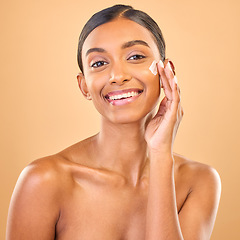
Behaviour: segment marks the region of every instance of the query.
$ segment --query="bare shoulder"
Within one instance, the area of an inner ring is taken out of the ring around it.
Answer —
[[[190,182],[193,187],[201,186],[206,186],[209,188],[213,187],[219,191],[221,190],[221,182],[220,177],[216,169],[206,164],[191,160],[183,156],[176,154],[174,154],[175,164],[176,164],[175,171],[176,175],[181,179],[183,178],[188,181]]]
[[[71,182],[73,169],[78,169],[82,166],[85,166],[89,164],[88,158],[89,142],[91,143],[91,138],[79,142],[67,148],[56,154],[38,159],[32,162],[26,167],[24,169],[21,174],[19,180],[23,179],[32,183],[33,184],[50,184],[50,186],[59,185],[59,188],[64,184],[68,184],[68,180]],[[56,189],[62,189],[58,188]]]
[[[19,177],[14,190],[12,197],[12,202],[17,206],[22,202],[25,206],[26,200],[30,200],[32,205],[36,201],[41,202],[42,200],[44,204],[49,203],[49,207],[53,203],[56,207],[60,201],[63,189],[64,189],[63,185],[66,184],[67,175],[67,171],[64,170],[64,160],[55,154],[51,156],[45,157],[34,161],[24,168]]]
[[[20,175],[16,185],[10,202],[7,226],[7,239],[53,239],[55,232],[55,226],[58,220],[60,212],[63,193],[63,183],[64,171],[62,170],[61,161],[55,156],[50,156],[34,161],[26,167],[24,169]]]
[[[57,191],[61,191],[61,189],[67,189],[67,184],[71,184],[73,172],[79,171],[79,173],[83,172],[84,166],[88,166],[91,165],[89,159],[89,142],[91,143],[91,138],[79,142],[67,148],[56,154],[38,159],[32,162],[27,166],[23,170],[19,177],[17,185],[28,186],[32,188],[37,187],[35,188],[46,190],[50,188],[52,193]]]
[[[15,192],[19,189],[26,189],[27,194],[35,190],[39,192],[43,191],[52,195],[53,197],[53,194],[60,195],[59,199],[63,198],[64,194],[63,190],[64,191],[68,191],[72,187],[73,181],[73,173],[77,171],[80,175],[85,169],[84,166],[89,166],[88,147],[88,143],[92,140],[86,139],[71,146],[56,154],[41,158],[34,161],[24,168],[20,175],[15,188]]]
[[[190,160],[182,156],[176,154],[174,155],[175,163],[176,188],[181,189],[184,185],[185,193],[185,199],[183,204],[179,212],[179,217],[182,228],[182,231],[186,239],[195,239],[200,236],[202,236],[201,239],[210,239],[216,217],[219,204],[220,200],[221,190],[221,182],[220,177],[217,171],[212,167],[205,164]]]
[[[56,185],[60,185],[61,179],[63,176],[64,171],[61,162],[62,162],[60,158],[55,155],[53,155],[36,160],[31,163],[23,169],[18,180],[18,185],[27,185],[30,189],[34,189],[34,187],[42,188],[49,187],[52,191],[54,186],[56,187]]]

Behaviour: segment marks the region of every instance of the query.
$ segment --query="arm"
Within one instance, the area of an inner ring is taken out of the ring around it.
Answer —
[[[216,170],[210,167],[206,166],[205,167],[198,169],[194,172],[197,180],[183,207],[179,214],[179,219],[182,231],[185,239],[194,239],[198,240],[203,239],[210,239],[214,224],[220,199],[221,191],[221,183],[220,178]]]
[[[15,187],[10,204],[7,225],[6,239],[9,240],[49,240],[55,239],[55,226],[59,216],[59,197],[57,191],[57,183],[55,173],[46,167],[39,167],[38,164],[32,164],[24,169],[19,178]]]
[[[172,162],[171,157],[162,159],[157,156],[152,162],[150,170],[149,199],[148,206],[147,227],[148,235],[146,240],[153,239],[169,239],[202,240],[206,240],[210,239],[214,224],[220,199],[221,187],[220,179],[218,173],[213,169],[209,167],[205,167],[202,169],[194,170],[197,181],[193,184],[193,188],[187,198],[179,214],[177,208],[174,181],[173,164],[167,162]]]
[[[193,190],[189,195],[178,217],[174,180],[174,160],[172,150],[174,139],[183,114],[182,108],[180,102],[180,91],[175,81],[175,78],[168,64],[165,68],[160,64],[157,65],[162,82],[164,91],[166,96],[161,103],[158,112],[147,127],[145,137],[148,144],[150,159],[150,170],[149,191],[147,212],[146,235],[146,240],[158,240],[162,239],[187,240],[204,240],[210,239],[210,237],[215,219],[220,196],[220,185],[219,176],[212,169],[206,169],[200,173],[205,177],[200,182],[195,184]]]
[[[173,240],[184,239],[182,233],[179,222],[176,201],[175,188],[174,183],[173,162],[171,156],[162,155],[162,158],[158,156],[154,156],[152,153],[151,158],[150,169],[149,192],[148,198],[147,217],[146,240],[175,239]]]

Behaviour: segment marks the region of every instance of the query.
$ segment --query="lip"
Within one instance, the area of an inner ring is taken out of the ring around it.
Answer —
[[[110,93],[106,94],[104,98],[111,104],[116,106],[120,106],[123,105],[128,104],[134,101],[140,96],[143,91],[142,89],[136,88],[132,88],[130,89],[126,89],[109,92]],[[110,97],[117,95],[127,94],[132,92],[136,93],[138,94],[130,97],[118,99],[112,100],[114,99],[110,99]]]

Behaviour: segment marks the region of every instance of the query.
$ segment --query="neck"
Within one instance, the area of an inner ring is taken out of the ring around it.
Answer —
[[[137,122],[125,124],[118,124],[112,123],[106,120],[102,119],[101,124],[101,129],[99,134],[97,135],[95,143],[95,152],[100,166],[109,170],[116,172],[124,177],[133,184],[136,185],[139,180],[143,176],[147,162],[147,145],[144,137],[145,131],[145,127],[146,119],[142,120],[141,122]]]

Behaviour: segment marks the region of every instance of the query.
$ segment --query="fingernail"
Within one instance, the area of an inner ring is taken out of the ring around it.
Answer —
[[[163,68],[164,68],[164,64],[163,64],[162,60],[159,60],[159,65]]]

